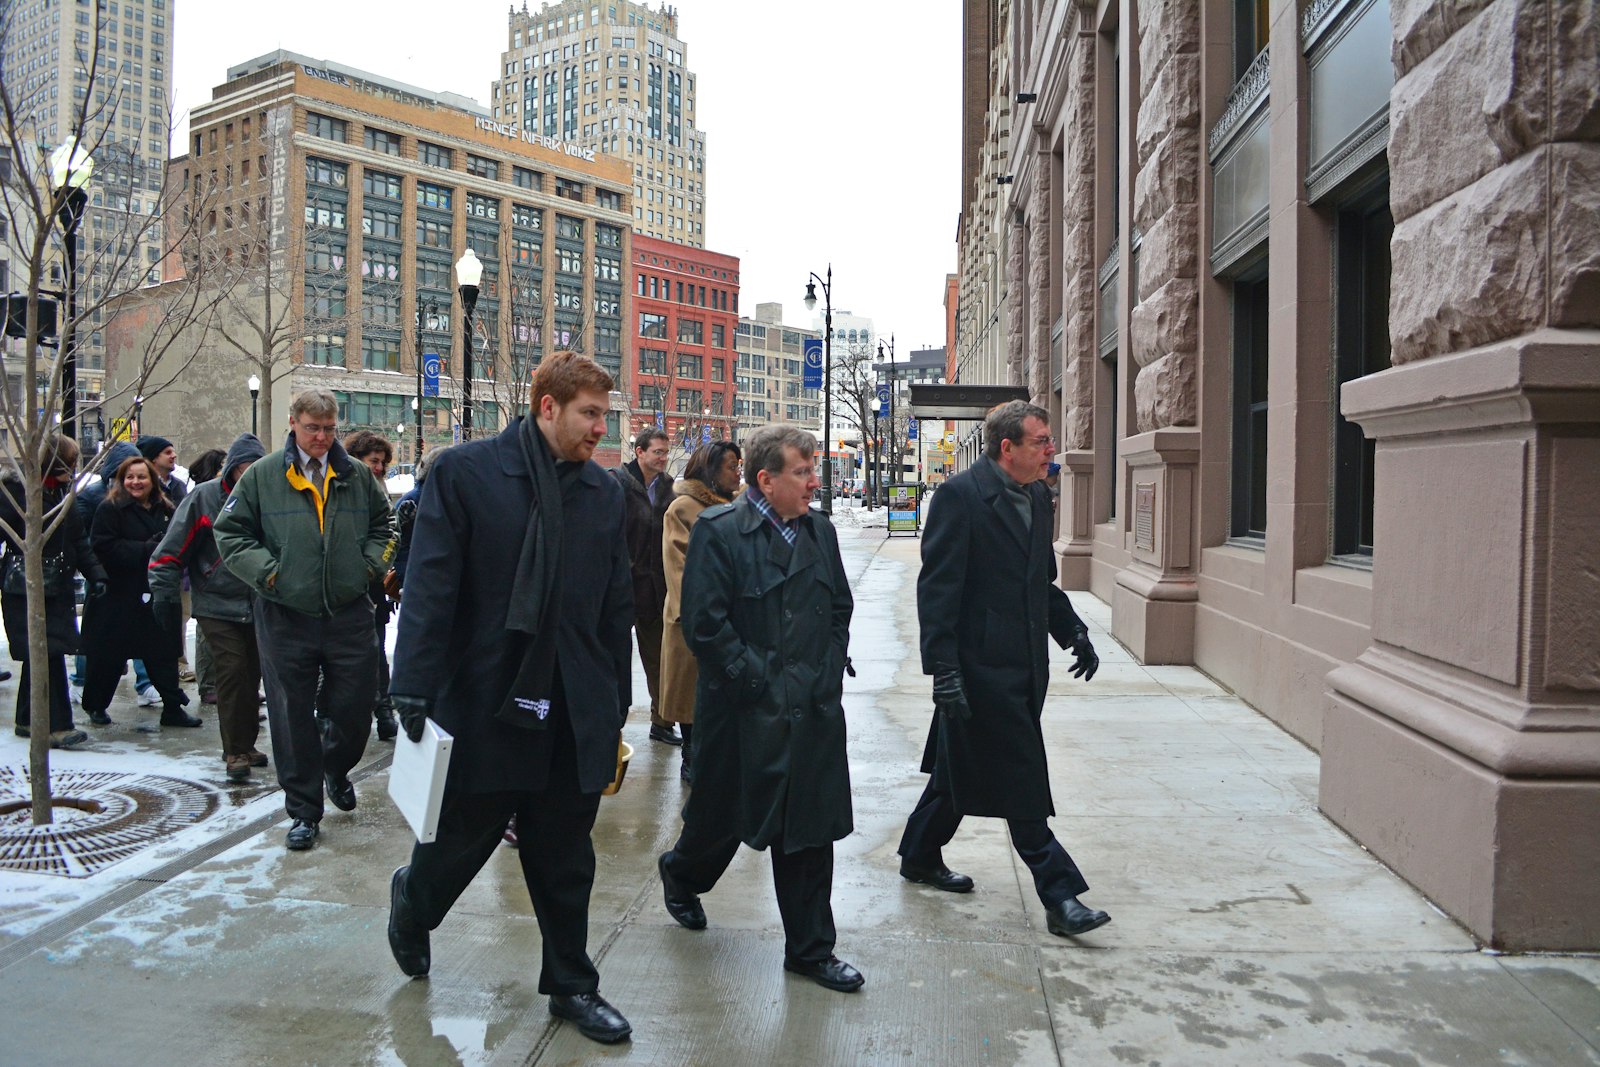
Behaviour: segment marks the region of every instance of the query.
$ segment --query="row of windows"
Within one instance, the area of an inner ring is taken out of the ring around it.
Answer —
[[[348,143],[349,123],[344,119],[308,111],[306,117],[306,132],[313,136],[341,143]],[[364,132],[364,144],[368,150],[395,157],[402,156],[403,138],[400,134],[368,126]],[[455,153],[451,148],[416,139],[415,157],[422,163],[444,169],[453,169]],[[466,173],[491,180],[500,180],[501,161],[466,152]],[[541,172],[512,164],[512,183],[522,188],[542,191],[544,176]],[[557,194],[578,200],[583,200],[582,184],[557,178]],[[600,203],[621,210],[620,196],[614,192],[602,191],[607,198]],[[249,141],[249,118],[244,120],[243,140]],[[216,149],[216,130],[212,129],[209,148]],[[232,124],[227,123],[230,145]]]
[[[674,283],[670,278],[641,273],[636,276],[636,291],[638,296],[685,303],[692,306],[709,307],[714,310],[727,311],[738,312],[737,294],[723,290],[701,286],[691,283],[686,286],[682,280],[676,281],[674,298]]]

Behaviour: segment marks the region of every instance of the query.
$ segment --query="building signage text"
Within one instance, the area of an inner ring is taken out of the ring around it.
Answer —
[[[316,69],[308,65],[303,65],[303,71],[309,76],[341,86],[350,86],[351,82],[343,76],[324,70]]]
[[[496,134],[511,139],[519,139],[524,142],[582,159],[587,162],[594,162],[596,150],[566,143],[557,138],[540,134],[534,131],[522,129],[512,124],[496,122],[490,119],[477,117],[474,124],[478,130]]]

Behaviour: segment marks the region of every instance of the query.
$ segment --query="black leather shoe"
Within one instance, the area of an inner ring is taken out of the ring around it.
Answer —
[[[668,872],[666,864],[670,852],[661,855],[658,859],[658,869],[662,882],[665,907],[671,917],[682,926],[691,930],[703,930],[707,924],[707,919],[698,897],[684,890]]]
[[[854,992],[860,989],[864,983],[864,977],[857,969],[833,955],[824,960],[807,962],[785,959],[784,969],[807,978],[827,988],[842,992]]]
[[[416,927],[401,899],[401,890],[408,868],[403,865],[394,871],[391,880],[391,910],[387,930],[389,942],[394,959],[403,973],[413,978],[427,977],[430,966],[430,938],[427,930]]]
[[[357,805],[356,791],[346,775],[335,775],[328,772],[325,777],[326,794],[333,804],[341,811],[353,811]]]
[[[649,735],[652,740],[679,747],[683,742],[673,725],[669,724],[664,726],[652,725],[650,729]]]
[[[286,836],[286,849],[293,851],[303,851],[312,848],[320,833],[319,824],[298,819],[293,824]]]
[[[87,716],[91,724],[101,726],[112,725],[113,721],[106,710],[88,710]]]
[[[552,995],[549,999],[549,1012],[558,1018],[573,1022],[582,1035],[598,1042],[609,1044],[627,1039],[631,1033],[631,1026],[623,1016],[596,992],[587,994],[565,995]]]
[[[974,888],[974,882],[970,877],[950,870],[942,862],[933,867],[916,864],[908,860],[902,860],[900,871],[902,878],[915,883],[926,884],[943,891],[955,893],[968,893]]]
[[[1110,917],[1106,912],[1090,908],[1083,904],[1075,897],[1070,897],[1046,911],[1048,931],[1059,936],[1077,936],[1101,927],[1110,921]]]
[[[160,716],[159,722],[162,727],[182,727],[193,728],[202,726],[202,720],[183,711],[181,706],[174,705],[163,710]]]
[[[391,742],[396,739],[398,732],[398,724],[392,713],[379,713],[375,717],[377,738],[381,742]]]

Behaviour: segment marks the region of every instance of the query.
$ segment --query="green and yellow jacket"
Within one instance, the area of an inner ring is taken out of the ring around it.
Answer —
[[[389,569],[397,546],[396,529],[386,491],[364,464],[352,460],[336,441],[324,460],[325,470],[321,487],[310,484],[297,465],[298,451],[291,431],[283,449],[253,464],[239,479],[213,526],[216,543],[226,567],[265,599],[311,616],[328,616],[359,597],[366,596],[370,583]]]

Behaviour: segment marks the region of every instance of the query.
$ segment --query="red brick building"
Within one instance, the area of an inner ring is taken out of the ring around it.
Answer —
[[[674,469],[681,469],[681,457],[702,440],[735,437],[734,401],[737,358],[734,348],[739,315],[739,258],[636,234],[632,242],[636,324],[627,383],[632,407],[632,433],[656,422],[671,434],[674,446]]]

